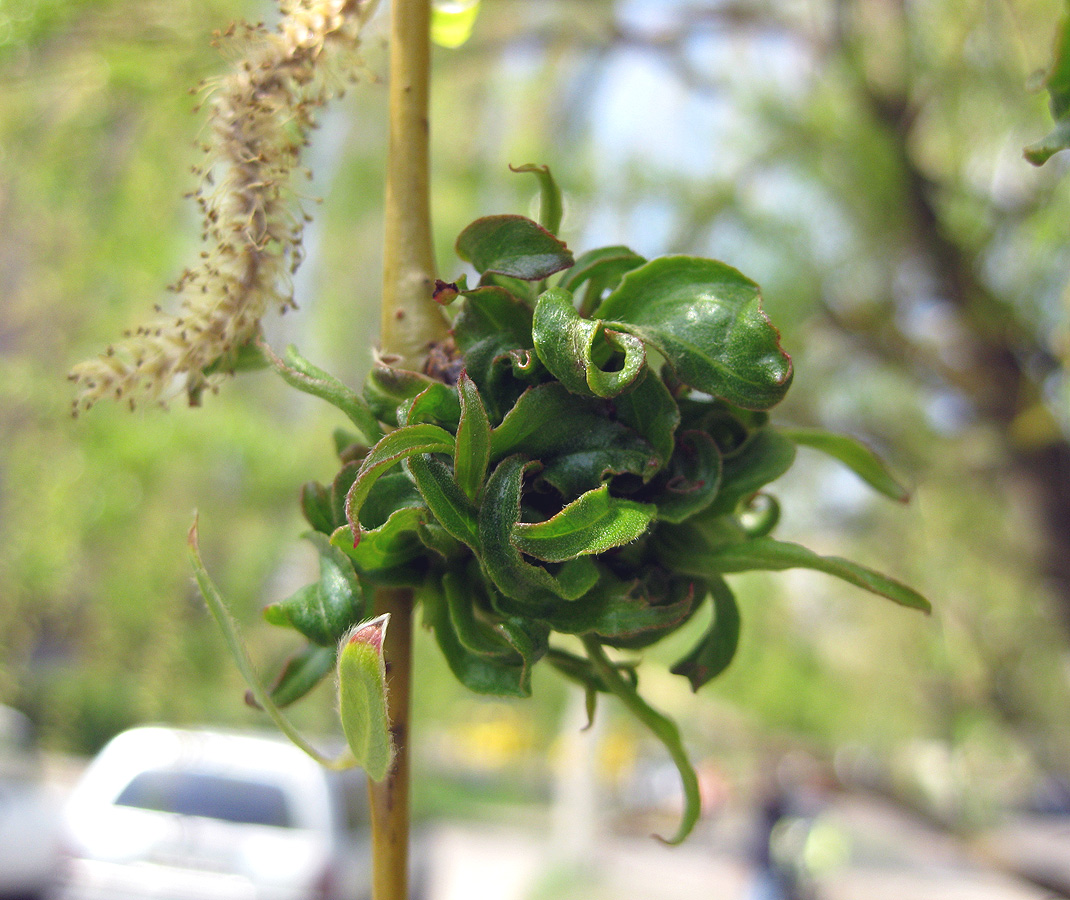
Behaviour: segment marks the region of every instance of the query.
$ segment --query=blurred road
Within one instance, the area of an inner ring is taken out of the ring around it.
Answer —
[[[1047,900],[1055,894],[993,868],[972,848],[929,826],[908,812],[878,799],[844,794],[831,803],[820,819],[821,828],[837,830],[843,836],[847,853],[839,866],[833,865],[816,877],[820,900],[1000,900]],[[1062,847],[1062,854],[1070,856],[1070,842]]]
[[[510,828],[452,824],[440,827],[433,841],[432,878],[426,900],[656,900],[750,900],[755,873],[737,844],[723,839],[723,828],[698,833],[682,847],[668,848],[649,837],[609,838],[599,842],[586,860],[569,862],[535,829],[527,830],[520,821]],[[1059,896],[989,865],[990,857],[932,828],[909,813],[879,799],[843,794],[830,802],[811,826],[811,837],[801,852],[807,856],[815,900],[1047,900]],[[1063,842],[1042,848],[1057,861],[1070,860],[1070,836],[1063,832]],[[726,829],[739,833],[737,822]]]
[[[512,829],[451,825],[442,827],[435,836],[432,863],[433,878],[426,900],[561,900],[584,897],[593,900],[604,897],[619,900],[692,900],[704,897],[743,898],[751,877],[745,864],[726,855],[714,855],[702,846],[665,847],[652,838],[617,838],[601,843],[584,865],[556,858],[548,842],[519,827]]]

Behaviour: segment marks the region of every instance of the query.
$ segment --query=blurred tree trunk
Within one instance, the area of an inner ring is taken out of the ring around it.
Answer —
[[[901,364],[907,358],[920,361],[968,402],[976,418],[990,424],[1000,437],[1010,478],[1025,488],[1036,507],[1038,522],[1047,538],[1042,553],[1042,568],[1059,602],[1064,627],[1070,633],[1070,442],[1044,404],[1042,381],[1060,365],[1044,343],[1045,336],[1023,325],[1011,304],[994,294],[979,276],[980,262],[973,251],[958,239],[942,215],[940,197],[941,186],[930,179],[919,164],[913,149],[914,128],[923,109],[913,98],[925,96],[914,71],[907,67],[898,91],[877,87],[866,75],[863,43],[851,24],[858,21],[859,5],[839,2],[838,50],[852,72],[860,101],[893,152],[903,193],[904,233],[899,235],[899,253],[914,255],[934,281],[936,295],[949,307],[961,329],[961,344],[952,367],[908,344],[902,333],[855,334],[883,356]],[[895,4],[903,33],[920,25],[909,22],[907,5]]]

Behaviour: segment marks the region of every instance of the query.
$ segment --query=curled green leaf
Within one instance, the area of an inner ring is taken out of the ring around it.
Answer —
[[[732,513],[741,502],[746,500],[766,485],[780,477],[790,469],[796,454],[795,443],[770,426],[753,431],[741,448],[724,459],[720,490],[709,510],[710,513]]]
[[[758,286],[736,270],[718,261],[691,257],[673,256],[658,258],[628,272],[617,287],[593,313],[608,324],[631,332],[660,351],[682,383],[746,409],[767,409],[782,399],[792,380],[792,363],[780,346],[778,332],[763,312]]]
[[[435,631],[436,638],[451,670],[461,683],[477,693],[503,696],[526,697],[531,695],[531,667],[542,654],[524,632],[514,627],[510,628],[480,617],[472,600],[473,589],[456,573],[447,573],[440,588],[426,587],[419,592],[426,620]]]
[[[427,516],[425,508],[403,507],[392,512],[386,520],[376,528],[363,530],[360,542],[354,546],[350,528],[346,525],[341,526],[331,535],[330,542],[337,552],[344,554],[360,574],[375,582],[395,584],[402,573],[398,571],[411,564],[418,558],[424,555],[424,544],[419,540],[418,530]],[[415,570],[412,577],[418,577],[419,573]],[[347,624],[347,628],[353,624],[352,618]],[[335,642],[342,632],[334,636]]]
[[[773,495],[763,492],[759,492],[751,497],[738,512],[738,522],[749,539],[765,537],[771,533],[779,522],[781,511],[779,502]]]
[[[510,166],[510,170],[515,173],[531,173],[537,177],[540,187],[540,208],[539,219],[540,223],[546,230],[555,235],[559,233],[563,212],[563,205],[561,192],[547,165],[526,164],[518,167]]]
[[[653,447],[656,455],[652,465],[648,466],[643,475],[645,482],[657,474],[668,462],[673,455],[675,444],[674,436],[680,423],[680,413],[675,400],[658,374],[649,367],[645,367],[631,388],[613,399],[613,406],[617,419],[630,428]]]
[[[397,409],[397,419],[400,426],[419,424],[436,424],[451,430],[456,429],[461,413],[457,393],[452,387],[441,382],[431,382],[415,397],[401,402]]]
[[[418,424],[403,427],[387,435],[372,448],[364,459],[346,496],[345,507],[346,518],[352,530],[354,543],[360,543],[360,528],[359,513],[375,482],[393,466],[413,455],[420,453],[453,453],[455,445],[454,436],[440,427],[428,424]]]
[[[613,397],[626,390],[635,380],[645,365],[645,349],[641,340],[628,333],[605,328],[604,321],[583,319],[575,309],[571,293],[561,288],[551,288],[540,295],[535,309],[532,334],[536,352],[547,369],[574,394]],[[612,369],[603,368],[611,359],[620,363]]]
[[[520,501],[524,472],[531,465],[518,455],[507,457],[495,470],[488,480],[478,518],[479,544],[482,551],[481,561],[490,579],[501,593],[533,610],[553,608],[563,600],[574,600],[584,595],[598,581],[598,570],[585,557],[566,564],[555,576],[545,569],[524,561],[513,539],[513,530],[520,519]]]
[[[545,620],[557,631],[568,634],[594,635],[604,642],[616,647],[636,649],[650,645],[687,620],[694,610],[697,600],[692,579],[672,576],[658,568],[652,568],[641,577],[627,582],[603,571],[598,584],[587,593],[579,603],[562,604],[545,615]]]
[[[477,551],[479,542],[476,509],[457,483],[453,474],[445,464],[429,454],[417,454],[410,457],[406,463],[424,501],[437,521],[450,536]]]
[[[713,618],[707,631],[691,651],[672,667],[672,673],[686,677],[690,682],[694,692],[724,671],[734,658],[739,642],[741,623],[740,613],[734,596],[727,584],[721,579],[714,578],[709,580],[713,609]]]
[[[646,259],[624,246],[611,246],[589,251],[577,258],[575,265],[562,276],[559,286],[575,294],[585,283],[587,286],[580,304],[581,315],[589,316],[591,311],[600,304],[605,292],[616,288],[624,274],[644,264]]]
[[[648,705],[638,693],[634,686],[622,677],[617,667],[609,660],[599,642],[592,638],[584,638],[584,645],[592,665],[608,689],[618,697],[635,717],[666,747],[679,773],[684,793],[684,808],[677,831],[671,838],[658,838],[669,845],[679,844],[690,834],[698,820],[701,808],[701,801],[697,776],[684,748],[679,730],[675,723]]]
[[[510,454],[521,453],[540,460],[544,467],[539,477],[556,488],[568,499],[600,485],[609,476],[625,472],[645,477],[657,471],[661,463],[654,448],[633,430],[613,416],[608,404],[595,398],[580,397],[568,391],[563,385],[551,382],[526,390],[491,434],[491,464]]]
[[[314,530],[328,535],[334,530],[336,523],[334,522],[330,489],[314,481],[304,483],[301,489],[300,500],[302,512],[306,520]]]
[[[713,439],[703,431],[682,431],[678,436],[674,452],[669,465],[651,485],[657,506],[657,516],[659,520],[671,523],[679,523],[702,512],[712,504],[717,496],[721,486],[722,466],[721,456]]]

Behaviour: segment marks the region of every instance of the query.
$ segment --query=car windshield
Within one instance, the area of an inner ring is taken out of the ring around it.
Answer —
[[[222,820],[237,823],[284,827],[294,827],[290,809],[284,791],[276,785],[258,781],[235,778],[188,770],[162,769],[142,772],[133,778],[116,799],[116,805]]]

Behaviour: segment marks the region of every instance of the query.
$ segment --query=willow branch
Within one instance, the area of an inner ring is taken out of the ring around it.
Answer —
[[[431,301],[434,273],[429,187],[430,0],[397,0],[392,4],[391,53],[389,74],[390,126],[385,211],[384,274],[380,333],[381,351],[387,362],[406,368],[420,369],[431,344],[446,337],[446,324],[437,306]]]

